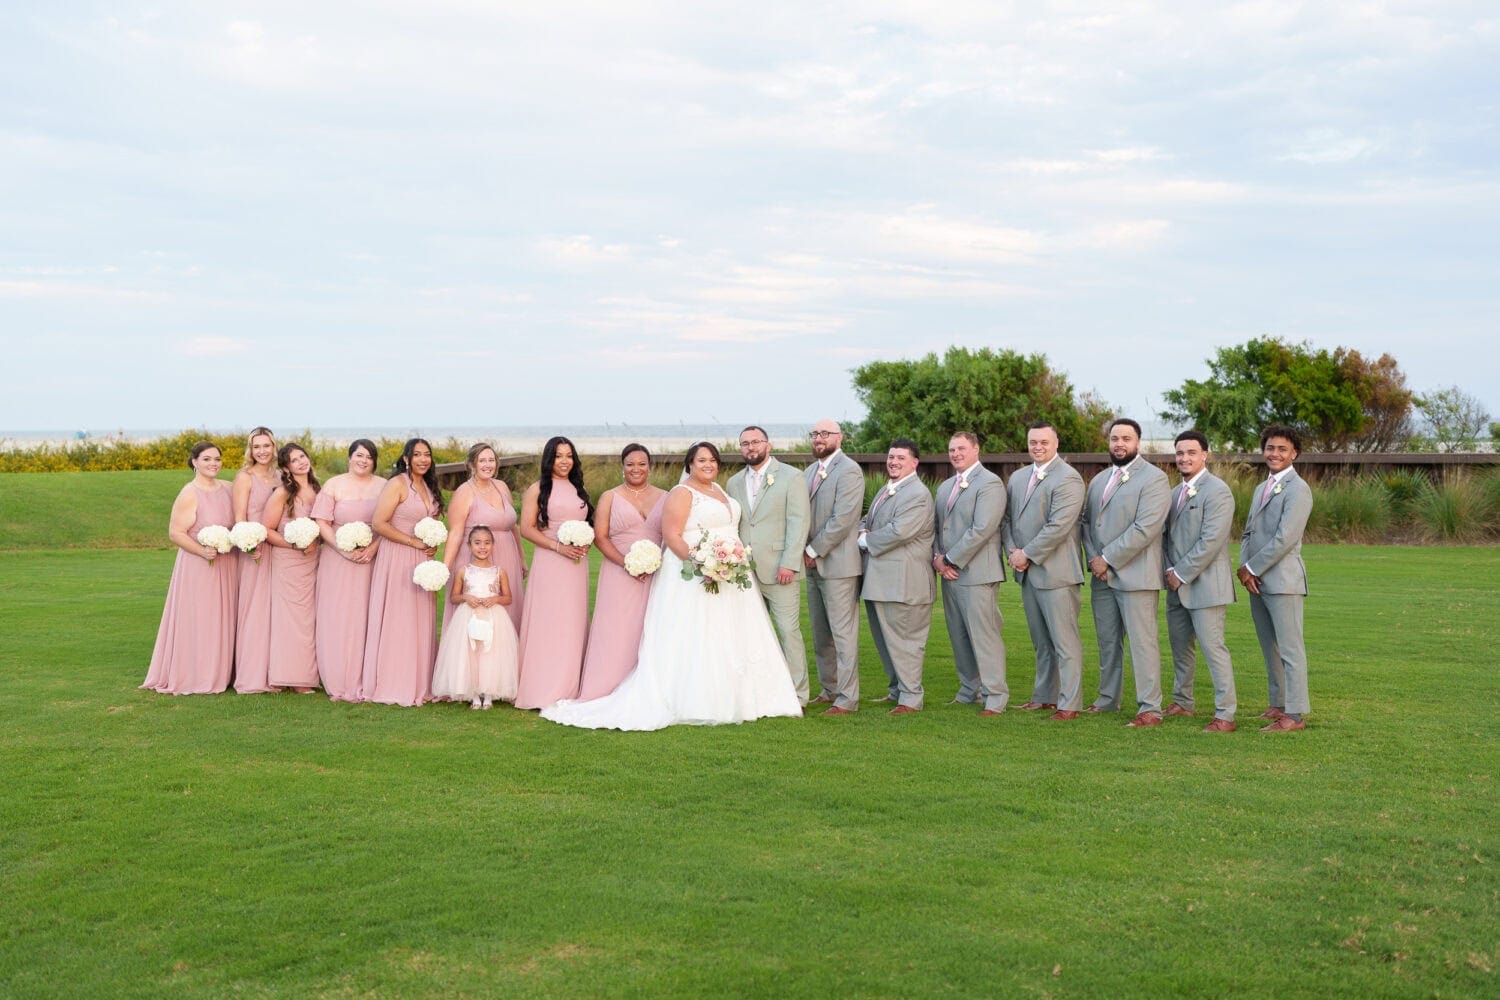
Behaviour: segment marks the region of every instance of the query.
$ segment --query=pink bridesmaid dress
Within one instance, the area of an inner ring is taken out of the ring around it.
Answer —
[[[319,557],[316,590],[316,661],[323,688],[332,700],[358,702],[364,655],[374,560],[361,564],[350,561],[335,550]],[[352,522],[372,523],[377,499],[335,499],[324,490],[319,494],[313,508],[313,518],[331,521],[335,529]]]
[[[239,569],[234,551],[216,557],[212,563],[178,549],[163,614],[148,673],[142,688],[173,694],[223,693],[228,687],[233,664]],[[215,491],[198,490],[196,519],[188,533],[194,538],[207,525],[233,526],[231,490],[226,482]]]
[[[651,582],[634,578],[622,567],[606,559],[600,569],[578,700],[585,701],[602,697],[612,692],[635,667]],[[661,497],[646,518],[626,498],[622,487],[618,487],[610,512],[609,540],[623,556],[636,541],[646,539],[660,546],[662,542],[662,518],[665,496]]]
[[[481,524],[491,527],[495,540],[491,561],[506,573],[512,593],[512,603],[506,608],[518,633],[522,624],[523,606],[523,557],[513,529],[518,520],[515,509],[506,503],[497,509],[477,494],[470,506],[462,534],[457,540],[459,546],[458,555],[454,565],[454,574],[469,564],[470,556],[467,538],[469,530]],[[455,606],[450,603],[445,607],[444,622],[445,630],[451,620]]]
[[[271,559],[272,546],[263,542],[257,549],[256,556],[239,553],[238,613],[236,626],[234,688],[238,694],[265,693],[275,690],[268,678],[270,655]],[[261,520],[267,501],[274,491],[274,485],[267,485],[252,474],[247,510],[247,520],[257,522]]]
[[[271,547],[272,577],[269,677],[272,684],[278,687],[316,688],[319,682],[315,630],[316,612],[315,595],[321,544],[316,542],[305,551],[287,547]],[[278,530],[284,530],[293,517],[310,517],[314,506],[296,498],[292,503],[293,510],[283,514]]]
[[[515,707],[526,709],[542,708],[560,700],[577,697],[588,624],[589,559],[583,558],[577,563],[546,548],[535,548],[520,633],[520,675]],[[570,482],[555,480],[549,500],[547,538],[555,540],[559,526],[567,520],[583,520],[587,509]]]
[[[431,680],[436,654],[436,595],[417,586],[411,577],[416,566],[427,559],[422,550],[383,539],[374,557],[359,700],[415,707],[431,700]],[[392,524],[396,530],[410,534],[419,520],[437,514],[436,502],[425,507],[406,474],[407,495],[392,513]]]

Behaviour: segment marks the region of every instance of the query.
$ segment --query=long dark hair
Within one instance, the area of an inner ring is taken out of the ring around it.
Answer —
[[[684,472],[690,475],[693,463],[699,451],[708,450],[713,457],[716,464],[722,466],[722,461],[720,451],[713,443],[706,441],[701,441],[689,447],[684,460]]]
[[[552,489],[553,471],[559,446],[567,444],[574,460],[567,477],[585,506],[585,521],[593,525],[594,507],[585,485],[577,448],[566,436],[553,436],[544,444],[540,466],[541,473],[539,487],[537,525],[539,530],[548,527],[548,506]]]
[[[364,448],[370,456],[372,468],[372,473],[378,469],[378,449],[374,442],[365,438],[358,438],[351,442],[347,450],[347,455],[351,458],[357,449]]]
[[[394,465],[394,474],[410,474],[411,459],[417,444],[426,445],[431,456],[433,452],[431,444],[423,438],[415,437],[406,441],[401,453]],[[422,478],[437,506],[437,516],[441,516],[444,509],[444,503],[436,471],[436,462],[434,457],[427,472]]]
[[[277,464],[280,471],[281,484],[288,494],[288,504],[293,504],[299,493],[299,486],[289,467],[290,459],[294,452],[300,452],[309,457],[309,470],[306,479],[315,496],[320,490],[320,485],[311,466],[311,457],[302,446],[293,441],[281,446],[277,453]],[[295,517],[294,506],[290,516]]]

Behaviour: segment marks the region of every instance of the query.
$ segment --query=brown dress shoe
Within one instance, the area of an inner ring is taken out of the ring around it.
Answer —
[[[1210,733],[1231,733],[1236,731],[1236,724],[1232,721],[1214,718],[1209,724],[1204,727],[1203,732]]]
[[[1167,707],[1164,714],[1167,716],[1176,716],[1191,717],[1195,715],[1195,712],[1187,709],[1175,703]]]
[[[904,705],[899,705],[887,714],[894,715],[916,714],[920,710],[913,707]]]
[[[1283,714],[1267,726],[1261,728],[1260,732],[1275,732],[1298,731],[1305,729],[1305,723],[1301,720],[1295,720]]]
[[[825,715],[832,715],[836,716],[854,714],[852,709],[835,706],[827,709],[820,714]]]
[[[1080,713],[1074,710],[1058,710],[1048,717],[1048,721],[1067,721],[1076,719]]]
[[[834,701],[830,696],[825,693],[821,693],[811,700],[811,703],[821,703],[830,704]]]
[[[1057,705],[1050,703],[1045,703],[1033,701],[1029,701],[1018,707],[1019,711],[1055,710]]]
[[[1157,726],[1161,725],[1163,720],[1161,715],[1153,712],[1141,712],[1129,722],[1126,725],[1131,728],[1143,728]]]
[[[1003,715],[1003,710],[997,710],[985,709],[978,713],[980,717],[993,717]]]
[[[1260,714],[1259,718],[1271,720],[1275,720],[1280,718],[1285,714],[1282,710],[1273,706],[1268,708],[1267,710]]]

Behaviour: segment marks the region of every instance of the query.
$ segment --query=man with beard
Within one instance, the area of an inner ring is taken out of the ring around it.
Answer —
[[[1139,457],[1141,426],[1130,418],[1117,418],[1107,430],[1112,470],[1098,474],[1090,484],[1080,530],[1087,566],[1092,576],[1090,594],[1100,656],[1099,697],[1086,711],[1106,712],[1119,710],[1122,695],[1125,640],[1129,641],[1138,711],[1128,725],[1133,728],[1156,726],[1162,723],[1157,607],[1164,586],[1162,536],[1171,494],[1165,473]]]
[[[857,531],[864,500],[864,479],[860,466],[841,451],[842,433],[837,422],[825,418],[815,423],[811,436],[815,462],[804,472],[811,512],[808,541],[804,551],[808,602],[820,692],[813,702],[832,703],[825,715],[844,715],[858,710],[859,684],[857,657],[859,633],[858,607],[862,556],[857,545]]]
[[[803,568],[803,551],[808,538],[809,499],[797,470],[783,465],[770,455],[767,431],[753,424],[740,432],[739,443],[746,466],[728,480],[727,492],[740,503],[739,537],[750,547],[762,597],[779,636],[784,657],[801,705],[806,707],[809,697],[809,682],[805,649],[800,626],[800,580]]]

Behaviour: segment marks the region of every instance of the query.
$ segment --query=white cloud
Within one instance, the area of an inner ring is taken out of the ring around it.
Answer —
[[[581,234],[567,237],[547,237],[537,241],[536,248],[539,253],[558,262],[571,265],[617,262],[626,259],[630,253],[629,247],[621,244],[597,244],[591,235]]]

